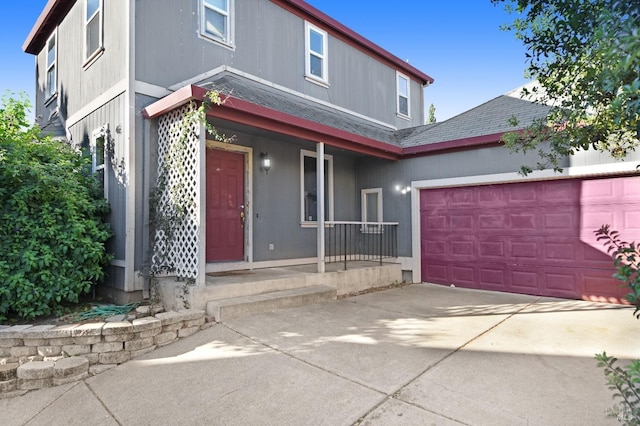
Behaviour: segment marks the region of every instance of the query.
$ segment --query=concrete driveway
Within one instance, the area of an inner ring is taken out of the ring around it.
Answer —
[[[603,350],[622,359],[640,358],[640,342],[633,338],[640,324],[632,315],[633,309],[613,305],[468,290],[420,284],[329,302],[228,321],[79,383],[35,391],[19,397],[0,400],[1,425],[248,425],[252,424],[307,425],[429,425],[520,425],[590,425],[617,424],[616,420],[605,415],[612,402],[602,371],[598,369],[592,355]]]

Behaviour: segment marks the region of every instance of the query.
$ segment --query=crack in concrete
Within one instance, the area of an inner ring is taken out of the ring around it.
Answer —
[[[51,406],[73,389],[81,383],[77,382],[67,390],[59,395],[58,397],[53,400],[48,404],[45,406],[25,422],[24,425],[26,425]]]
[[[119,426],[123,426],[123,423],[119,421],[115,415],[107,406],[97,394],[91,386],[83,380],[82,383],[84,383],[86,386],[99,402],[111,417]]]
[[[398,388],[395,392],[388,394],[384,401],[371,409],[354,424],[354,426],[359,424],[370,414],[385,402],[390,399],[395,399],[421,409],[458,423],[465,424],[465,423],[437,412],[425,408],[400,398],[401,392],[418,379],[425,374],[476,340],[490,332],[514,316],[518,314],[530,306],[539,302],[543,297],[539,297],[509,315],[505,318],[488,328],[438,360],[434,363],[430,365],[406,383]],[[368,307],[375,308],[384,311],[397,313],[406,315],[406,312],[398,312],[391,310],[368,305],[361,303]],[[349,303],[358,304],[357,300]],[[418,314],[413,316],[420,317]]]

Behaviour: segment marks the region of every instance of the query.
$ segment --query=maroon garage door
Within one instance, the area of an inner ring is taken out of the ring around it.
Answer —
[[[471,288],[570,298],[618,302],[626,293],[612,277],[614,270],[603,246],[595,240],[594,231],[605,223],[620,231],[625,239],[640,241],[640,177],[620,177],[603,179],[576,179],[421,190],[421,249],[422,281]]]

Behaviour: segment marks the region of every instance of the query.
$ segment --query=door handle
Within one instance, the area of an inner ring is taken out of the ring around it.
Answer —
[[[245,227],[244,226],[245,220],[245,214],[243,210],[240,214],[241,222],[241,228]]]

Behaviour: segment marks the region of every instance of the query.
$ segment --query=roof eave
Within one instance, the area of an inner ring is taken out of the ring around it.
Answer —
[[[42,48],[55,27],[59,24],[73,6],[76,0],[48,0],[48,1],[22,46],[23,51],[27,53],[36,55]]]
[[[502,136],[507,132],[501,132],[497,133],[472,137],[427,144],[404,148],[402,157],[420,156],[460,150],[473,149],[484,146],[489,146],[500,145]]]
[[[208,110],[208,116],[283,134],[315,142],[323,142],[329,145],[364,154],[391,160],[398,160],[402,153],[402,148],[397,146],[338,129],[319,123],[274,110],[227,95],[220,95],[224,103],[221,108],[215,107]],[[142,112],[144,117],[148,119],[156,118],[192,101],[200,102],[205,99],[208,90],[199,86],[188,85],[146,107]]]
[[[358,47],[377,56],[415,79],[421,81],[422,85],[432,84],[435,80],[428,75],[379,46],[355,32],[329,16],[302,0],[271,0],[271,1],[292,12],[306,19],[310,18],[324,25],[329,28],[334,32]]]

